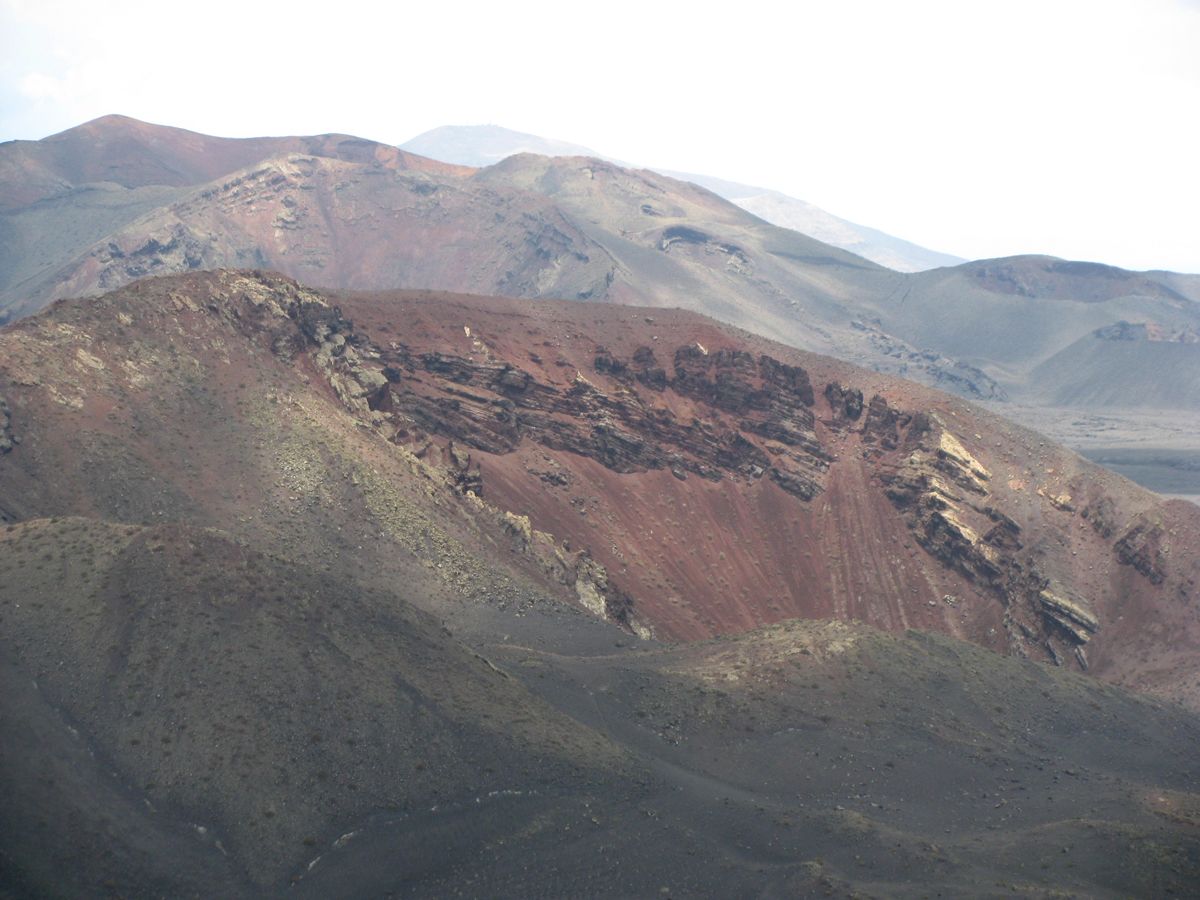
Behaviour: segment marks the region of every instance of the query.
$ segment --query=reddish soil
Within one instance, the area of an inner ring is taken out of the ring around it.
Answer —
[[[482,476],[482,495],[493,504],[530,517],[533,525],[590,552],[634,599],[635,617],[661,637],[688,640],[737,631],[793,617],[857,619],[885,629],[921,628],[941,631],[994,648],[1040,658],[1195,702],[1200,695],[1194,661],[1200,627],[1197,606],[1200,512],[1192,505],[1159,498],[1024,429],[939,392],[769,342],[683,311],[623,309],[582,304],[485,299],[426,292],[338,295],[344,314],[378,347],[402,346],[411,360],[433,351],[485,367],[512,366],[531,375],[533,383],[568,392],[578,373],[607,398],[632,395],[681,422],[697,416],[721,429],[739,427],[740,413],[712,407],[669,386],[661,392],[597,369],[598,350],[625,362],[648,345],[668,371],[675,350],[699,343],[712,355],[734,347],[804,368],[812,385],[815,442],[831,459],[811,500],[785,491],[771,479],[730,471],[717,482],[687,472],[683,481],[665,467],[608,464],[585,453],[557,450],[531,428],[509,449],[452,429],[401,427],[400,442],[465,443]],[[924,453],[935,470],[946,462],[923,449],[945,430],[989,473],[975,493],[960,487],[949,511],[980,539],[973,545],[948,532],[931,493],[903,492],[907,461]],[[933,417],[937,424],[922,438],[903,437],[893,449],[872,430],[870,410],[857,421],[840,419],[823,392],[831,382],[877,396],[899,417]],[[393,386],[399,422],[413,398],[446,398],[447,381],[417,365]],[[1050,615],[1041,591],[1069,596],[1100,622],[1093,633]],[[741,429],[755,448],[773,443]],[[474,381],[468,391],[486,404]],[[1136,547],[1119,549],[1129,535]]]
[[[6,192],[0,195],[0,209],[22,206],[59,192],[68,186],[110,181],[128,188],[156,185],[181,187],[204,184],[268,158],[290,153],[302,153],[360,163],[377,163],[391,169],[420,171],[441,175],[467,174],[475,170],[420,157],[387,145],[345,135],[266,137],[237,139],[211,136],[177,128],[156,125],[117,115],[102,117],[39,141],[10,142],[0,163],[0,171],[7,167],[24,175],[5,184]]]

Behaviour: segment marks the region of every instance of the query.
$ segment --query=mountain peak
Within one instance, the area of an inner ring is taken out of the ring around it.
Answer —
[[[772,224],[791,229],[895,270],[909,272],[954,265],[964,261],[960,258],[930,250],[891,235],[844,220],[809,203],[775,191],[710,176],[654,167],[657,173],[700,185]],[[405,149],[436,159],[479,167],[489,166],[519,153],[533,153],[545,156],[571,156],[601,159],[626,168],[647,168],[604,155],[583,145],[533,135],[490,124],[475,126],[442,126],[423,133],[401,146]]]
[[[497,163],[510,156],[522,153],[532,153],[545,156],[580,156],[602,158],[600,154],[585,146],[564,141],[546,138],[517,131],[493,124],[470,126],[442,126],[429,130],[401,145],[402,149],[422,155],[464,165],[483,167]]]
[[[103,129],[108,129],[138,127],[147,127],[151,123],[118,113],[111,113],[92,119],[57,134],[64,134],[75,131],[91,131]],[[150,126],[154,127],[167,127],[165,126]]]

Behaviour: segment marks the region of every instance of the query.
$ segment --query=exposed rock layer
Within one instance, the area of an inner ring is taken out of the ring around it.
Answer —
[[[112,507],[124,516],[203,515],[224,521],[238,496],[223,501],[202,470],[183,478],[170,467],[199,456],[170,436],[204,419],[202,385],[228,382],[244,403],[290,420],[334,421],[321,405],[332,404],[375,460],[432,486],[441,517],[463,522],[461,539],[505,547],[514,565],[577,605],[644,634],[693,640],[795,617],[855,618],[887,629],[935,629],[1007,652],[1083,667],[1101,677],[1187,699],[1193,692],[1197,567],[1195,508],[1160,500],[1024,431],[935,392],[775,345],[686,313],[480,299],[440,294],[321,295],[278,277],[236,273],[147,282],[89,306],[70,304],[1,334],[0,387],[26,440],[6,457],[4,508],[9,518]],[[373,547],[383,535],[419,546],[418,516],[395,512],[394,486],[359,471],[311,541],[351,528]],[[170,424],[145,412],[165,394],[188,414]],[[318,461],[295,457],[297,483],[328,494],[328,482],[301,472]],[[210,427],[211,436],[243,441],[236,419]],[[289,388],[257,396],[252,386],[267,375]],[[66,454],[67,436],[85,435],[87,453]],[[371,511],[358,525],[349,516],[360,502]],[[436,576],[458,584],[453,569]]]

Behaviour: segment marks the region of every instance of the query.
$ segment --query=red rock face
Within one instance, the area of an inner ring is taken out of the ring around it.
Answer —
[[[632,620],[664,638],[690,641],[794,617],[855,618],[886,629],[932,628],[991,647],[1190,697],[1195,689],[1178,672],[1153,674],[1134,659],[1153,656],[1148,629],[1178,628],[1170,644],[1194,648],[1199,514],[1189,504],[1165,503],[1034,435],[930,390],[780,347],[682,312],[641,312],[572,304],[487,301],[437,294],[343,295],[341,307],[390,373],[375,405],[392,440],[444,458],[452,441],[473,491],[591,554],[633,600]]]
[[[412,453],[449,488],[433,514],[484,522],[459,534],[486,561],[502,543],[593,612],[632,630],[670,640],[695,640],[795,617],[858,620],[881,628],[934,630],[1197,703],[1200,508],[1161,499],[1035,435],[936,391],[771,343],[690,313],[558,302],[501,300],[426,292],[318,295],[272,275],[196,275],[145,282],[91,307],[67,303],[1,334],[0,395],[8,401],[11,474],[1,480],[0,506],[31,516],[59,495],[51,509],[87,513],[103,488],[103,457],[84,472],[64,449],[59,483],[46,483],[47,446],[68,447],[84,427],[138,446],[142,458],[162,458],[155,476],[218,524],[228,519],[201,485],[234,477],[238,455],[180,470],[138,423],[137,410],[162,401],[152,386],[133,382],[100,395],[62,380],[60,357],[72,353],[70,372],[136,373],[186,348],[182,372],[208,370],[246,390],[268,370],[295,394],[287,408],[351,418],[376,467],[403,481]],[[322,530],[357,528],[353,492],[344,508],[330,507]],[[144,321],[148,309],[164,320],[131,343],[115,323]],[[258,447],[234,421],[227,441]],[[88,348],[73,349],[78,334],[88,334]],[[259,490],[247,472],[244,491]]]
[[[180,187],[201,185],[274,156],[297,153],[383,166],[395,170],[414,170],[447,175],[468,173],[473,170],[434,161],[382,144],[345,135],[325,135],[236,139],[211,136],[176,128],[150,124],[121,116],[105,116],[39,141],[19,141],[8,145],[0,160],[0,209],[14,208],[63,193],[73,185],[109,183],[132,189],[149,185]]]

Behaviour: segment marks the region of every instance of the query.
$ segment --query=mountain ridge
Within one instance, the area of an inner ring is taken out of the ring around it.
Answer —
[[[648,167],[653,171],[702,186],[773,224],[792,229],[899,271],[914,271],[962,263],[963,259],[923,248],[913,243],[835,216],[807,202],[770,189],[754,187],[720,178],[658,167]],[[549,156],[579,156],[603,159],[625,168],[645,168],[601,154],[585,146],[520,132],[494,125],[480,126],[442,126],[425,132],[400,146],[421,155],[450,162],[481,167],[492,165],[511,155],[528,152]]]

